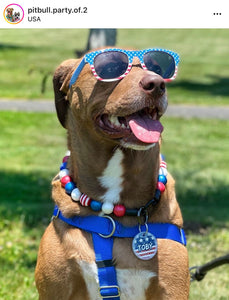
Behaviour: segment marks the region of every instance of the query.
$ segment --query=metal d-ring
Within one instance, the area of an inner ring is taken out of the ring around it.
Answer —
[[[142,232],[141,226],[145,226],[145,232],[143,233],[147,234],[148,232],[148,224],[147,226],[148,218],[148,213],[147,209],[144,208],[146,207],[141,207],[138,211],[137,217],[138,217],[139,228],[139,232]]]
[[[138,220],[139,225],[145,225],[148,221],[148,211],[144,208],[146,207],[140,207],[140,209],[139,209],[137,214]]]
[[[148,226],[146,222],[144,225],[139,224],[139,231],[141,234],[142,230],[141,226],[145,226],[145,231],[142,232],[147,235],[148,231]]]
[[[111,238],[109,237],[113,236],[114,232],[115,232],[116,226],[115,222],[110,216],[104,215],[105,216],[101,216],[110,220],[113,226],[113,228],[110,234],[106,235],[105,235],[98,233],[101,237],[106,238]]]

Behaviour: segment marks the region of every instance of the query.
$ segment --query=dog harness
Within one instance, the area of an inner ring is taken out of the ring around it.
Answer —
[[[57,206],[55,206],[52,219],[58,218],[67,224],[86,231],[92,234],[93,243],[98,271],[99,284],[100,286],[99,291],[102,299],[120,300],[120,290],[117,281],[116,270],[112,258],[113,244],[114,238],[133,238],[137,236],[146,225],[147,227],[147,232],[153,234],[156,239],[167,239],[172,240],[186,246],[186,239],[184,230],[173,224],[165,223],[151,223],[129,227],[123,225],[109,216],[106,215],[102,216],[95,216],[93,215],[84,217],[80,216],[75,216],[71,218],[66,218],[61,212]]]

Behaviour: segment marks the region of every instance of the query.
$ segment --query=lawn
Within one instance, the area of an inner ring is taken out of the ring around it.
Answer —
[[[1,197],[0,210],[0,298],[6,300],[20,299],[27,300],[38,299],[34,283],[34,270],[39,242],[45,227],[49,222],[52,210],[52,203],[50,195],[50,180],[57,173],[59,164],[66,149],[65,132],[59,124],[55,114],[31,113],[0,112],[0,151],[1,155],[0,180]],[[191,266],[201,264],[228,252],[229,236],[228,202],[229,196],[229,176],[228,172],[229,158],[228,154],[229,142],[228,136],[229,128],[229,122],[217,120],[208,120],[202,121],[194,119],[189,120],[164,117],[163,121],[164,130],[162,151],[165,155],[169,170],[173,173],[177,183],[177,194],[184,216],[188,241],[188,247]],[[202,282],[191,284],[191,300],[218,299],[224,300],[229,299],[229,270],[227,265],[210,272]]]
[[[59,124],[55,114],[0,112],[0,151],[1,155],[0,180],[1,197],[0,208],[0,300],[31,300],[38,299],[34,283],[34,270],[40,238],[49,221],[52,211],[51,189],[50,184],[51,178],[57,173],[59,164],[66,150],[65,131]],[[228,209],[229,191],[229,175],[228,171],[229,161],[228,151],[229,147],[229,121],[173,118],[164,117],[163,122],[164,128],[162,152],[165,154],[169,169],[176,179],[177,195],[184,216],[188,242],[190,266],[203,264],[216,257],[228,253],[229,237],[228,231],[229,227]],[[173,50],[179,53],[181,57],[177,79],[168,85],[170,104],[182,103],[200,105],[229,105],[229,62],[228,58],[229,40],[229,29],[118,29],[117,47],[131,47],[139,49],[154,47],[161,47]],[[53,102],[52,75],[56,67],[65,59],[75,57],[75,51],[84,49],[87,43],[88,29],[0,29],[0,98],[15,99],[49,99]],[[202,282],[191,284],[190,300],[229,300],[229,270],[227,265],[210,272]],[[46,78],[44,91],[42,92],[42,82]]]
[[[179,103],[213,105],[227,105],[229,102],[229,77],[228,73],[229,65],[228,55],[229,43],[229,29],[118,29],[117,40],[117,47],[131,47],[139,49],[154,47],[159,47],[171,49],[179,53],[181,58],[177,80],[170,84],[170,103]],[[43,98],[53,99],[52,86],[52,73],[62,60],[75,57],[75,50],[82,50],[86,47],[88,34],[88,29],[19,29],[15,30],[7,29],[0,29],[0,82],[1,98],[12,98],[17,99],[24,98],[28,99]],[[42,82],[46,77],[45,92],[41,92],[42,86]]]

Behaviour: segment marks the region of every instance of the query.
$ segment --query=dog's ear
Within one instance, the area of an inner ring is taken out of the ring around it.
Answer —
[[[66,120],[69,103],[66,96],[69,88],[69,85],[71,77],[77,65],[78,60],[74,59],[70,59],[63,62],[56,70],[53,77],[53,83],[55,98],[55,105],[57,113],[58,118],[61,124],[65,129],[66,127]]]

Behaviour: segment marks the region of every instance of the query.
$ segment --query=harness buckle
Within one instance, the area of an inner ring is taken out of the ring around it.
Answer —
[[[106,235],[99,233],[98,233],[101,237],[106,238],[111,238],[109,237],[113,236],[114,232],[115,232],[116,226],[115,222],[110,216],[104,215],[105,216],[101,216],[108,219],[111,221],[113,227],[110,234]]]
[[[119,286],[115,285],[110,285],[112,286],[103,286],[99,288],[99,292],[101,297],[104,299],[114,298],[117,297],[117,298],[120,297],[120,290]],[[116,289],[116,293],[114,294],[113,292],[115,291],[108,291],[106,292],[105,290],[108,289]],[[103,292],[104,289],[104,293]]]

